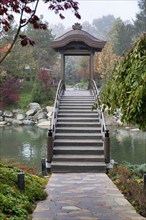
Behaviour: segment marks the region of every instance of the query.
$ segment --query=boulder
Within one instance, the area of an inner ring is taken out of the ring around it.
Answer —
[[[27,111],[26,114],[28,116],[34,116],[36,114],[37,110],[35,109],[31,109]]]
[[[0,121],[0,126],[3,126],[7,124],[7,122],[5,121]]]
[[[13,118],[13,113],[10,111],[6,110],[5,112],[4,110],[3,116],[9,118]]]
[[[28,119],[22,121],[24,125],[34,125],[36,123],[34,121],[30,120],[26,120]]]
[[[19,120],[24,120],[26,115],[23,113],[19,113],[16,115],[16,119]]]
[[[36,125],[41,128],[45,128],[45,129],[50,127],[50,121],[46,120],[42,120],[44,121],[41,121]]]
[[[46,109],[48,113],[51,112],[53,112],[54,108],[55,107],[47,106]]]
[[[44,119],[46,119],[46,113],[42,111],[41,111],[37,113],[37,120]]]
[[[37,103],[33,102],[35,103],[30,103],[28,106],[29,109],[32,110],[36,110],[37,111],[41,109],[41,107],[39,103]]]
[[[1,115],[0,117],[0,121],[3,121],[3,117]]]
[[[23,125],[24,124],[21,120],[13,119],[12,122],[13,125]]]
[[[14,118],[11,118],[5,117],[5,121],[8,123],[12,123],[13,119]]]
[[[12,113],[16,115],[19,114],[24,114],[24,110],[22,109],[15,109],[11,112],[14,112]]]
[[[0,116],[4,115],[3,114],[2,110],[0,110]]]

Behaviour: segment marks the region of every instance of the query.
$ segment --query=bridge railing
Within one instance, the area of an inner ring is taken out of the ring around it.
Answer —
[[[47,162],[50,163],[52,162],[53,150],[54,142],[54,138],[56,130],[57,116],[58,113],[60,100],[62,95],[63,95],[65,88],[64,81],[62,80],[60,80],[57,88],[55,100],[54,104],[54,108],[52,118],[51,125],[49,129],[48,130],[48,135],[47,152]]]
[[[52,129],[53,136],[54,138],[56,128],[57,116],[58,113],[60,100],[63,93],[64,93],[65,87],[63,80],[60,80],[58,86],[56,93],[55,101],[54,104],[54,108],[52,117],[52,121],[51,125],[52,125],[51,129]]]
[[[101,109],[99,108],[97,108],[98,114],[99,114],[99,118],[101,126],[101,132],[103,136],[104,148],[104,154],[105,162],[108,163],[110,162],[110,142],[109,131],[106,127],[104,115]],[[93,79],[92,81],[91,79],[89,87],[96,100],[97,104],[98,103],[99,97],[99,91],[97,87],[96,83]]]

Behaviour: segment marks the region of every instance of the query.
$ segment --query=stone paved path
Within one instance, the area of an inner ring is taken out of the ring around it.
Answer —
[[[46,200],[39,202],[33,214],[33,220],[144,220],[145,218],[137,214],[134,209],[108,177],[106,174],[77,173],[62,173],[60,174],[52,174],[47,186],[46,191],[47,189],[48,196]]]

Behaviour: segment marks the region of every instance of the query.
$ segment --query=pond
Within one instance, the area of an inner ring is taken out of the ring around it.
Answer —
[[[0,162],[5,161],[5,162],[9,161],[15,164],[15,163],[22,164],[26,164],[31,167],[33,166],[37,167],[38,172],[42,171],[41,170],[41,158],[45,158],[46,156],[47,133],[47,129],[42,129],[35,126],[12,127],[7,126],[3,127],[0,127]],[[124,161],[127,161],[133,164],[141,164],[146,163],[146,132],[136,131],[131,131],[125,130],[121,128],[116,128],[110,127],[111,147],[111,156],[116,162],[121,163]]]

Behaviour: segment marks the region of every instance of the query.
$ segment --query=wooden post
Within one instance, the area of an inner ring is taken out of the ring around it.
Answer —
[[[52,131],[51,127],[48,131],[48,135],[47,148],[47,162],[50,163],[52,162],[53,152],[53,140]]]
[[[47,176],[47,172],[46,163],[46,159],[44,158],[42,158],[41,162],[42,170],[42,174],[43,176]]]
[[[109,163],[110,161],[110,143],[109,130],[105,130],[104,146],[104,151],[105,163]]]
[[[17,176],[18,181],[18,185],[19,189],[23,191],[25,188],[25,175],[23,171],[20,171]]]
[[[143,187],[145,195],[146,195],[146,174],[144,174],[143,177]]]

